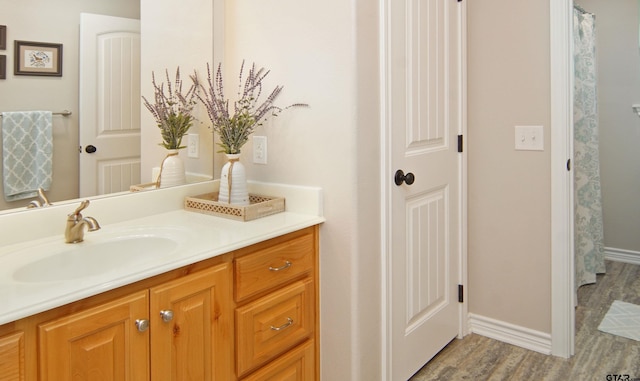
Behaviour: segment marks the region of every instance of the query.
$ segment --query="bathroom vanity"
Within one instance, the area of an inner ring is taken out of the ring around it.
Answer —
[[[104,232],[87,233],[85,240],[99,252],[101,247],[124,238],[143,237],[140,242],[154,247],[153,230],[180,226],[181,240],[170,251],[131,266],[125,263],[111,269],[108,260],[103,266],[105,272],[87,275],[68,273],[57,279],[55,274],[42,281],[30,278],[19,272],[34,268],[33,264],[57,255],[55,237],[45,237],[32,244],[18,243],[0,248],[0,301],[0,380],[180,380],[263,380],[272,379],[319,380],[318,259],[319,225],[323,220],[320,215],[295,212],[296,196],[292,196],[292,208],[279,214],[248,222],[238,222],[181,210],[175,210],[114,223],[110,226],[102,223]],[[10,254],[33,249],[35,259],[15,258]],[[47,255],[37,253],[41,247],[52,248]],[[157,237],[172,237],[165,231]]]

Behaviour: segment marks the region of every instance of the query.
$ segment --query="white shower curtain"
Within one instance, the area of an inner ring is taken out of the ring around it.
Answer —
[[[574,10],[574,53],[575,75],[574,102],[574,178],[575,192],[574,196],[575,226],[575,255],[576,287],[596,281],[596,274],[605,272],[604,253],[604,241],[599,162],[599,147],[597,101],[597,82],[595,44],[595,16],[577,7]]]

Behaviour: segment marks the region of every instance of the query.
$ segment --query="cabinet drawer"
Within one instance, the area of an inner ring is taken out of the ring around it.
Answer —
[[[314,292],[314,284],[311,278],[296,282],[236,310],[237,334],[236,350],[237,354],[237,374],[241,376],[275,358],[310,337],[314,330],[315,309]]]
[[[315,379],[315,370],[314,341],[310,340],[300,346],[288,352],[244,379],[243,381],[289,380],[294,381],[311,381]]]
[[[308,234],[263,250],[258,251],[250,255],[235,259],[235,276],[236,300],[239,302],[251,296],[286,283],[293,279],[311,271],[313,267],[314,257],[314,245],[313,236]]]

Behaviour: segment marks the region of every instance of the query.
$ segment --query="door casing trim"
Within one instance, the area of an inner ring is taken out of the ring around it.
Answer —
[[[567,170],[567,161],[573,157],[573,135],[571,126],[573,125],[573,77],[572,18],[573,0],[550,0],[550,94],[551,116],[550,134],[551,138],[551,288],[551,327],[552,355],[568,358],[574,354],[575,348],[574,273],[573,228],[573,173]]]

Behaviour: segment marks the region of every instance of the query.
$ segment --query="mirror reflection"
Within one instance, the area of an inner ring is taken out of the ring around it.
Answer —
[[[141,5],[140,0],[96,0],[89,2],[80,2],[73,0],[0,0],[0,25],[6,25],[6,50],[0,50],[0,55],[6,56],[6,79],[0,80],[0,112],[27,111],[50,111],[56,113],[71,111],[70,115],[53,114],[51,126],[52,182],[46,194],[51,204],[76,198],[129,190],[131,184],[149,184],[160,165],[164,152],[159,145],[161,139],[156,126],[144,126],[150,122],[140,107],[141,95],[148,95],[146,87],[151,78],[151,71],[174,70],[180,63],[154,55],[153,65],[145,64],[144,47],[159,50],[155,46],[156,35],[144,37],[144,28],[140,29]],[[62,76],[14,75],[14,44],[15,40],[62,44]],[[113,29],[121,35],[111,45],[113,67],[106,67],[104,59],[96,60],[96,46],[86,46],[82,35],[92,36],[87,41],[100,41],[99,36],[110,28],[109,18],[119,23]],[[35,197],[11,201],[6,201],[3,181],[0,181],[0,210],[12,209],[23,210]],[[203,150],[208,144],[201,144],[200,160],[208,162],[204,170],[197,168],[196,172],[206,174],[191,176],[187,167],[187,182],[210,179],[211,158]],[[146,20],[159,20],[158,12],[171,11],[169,3],[161,1],[147,5],[147,12],[152,12],[154,17]],[[90,14],[99,18],[91,18],[82,26],[82,14]],[[105,154],[110,151],[118,155],[104,159]],[[122,26],[125,21],[131,25]],[[201,133],[201,141],[206,137]]]

